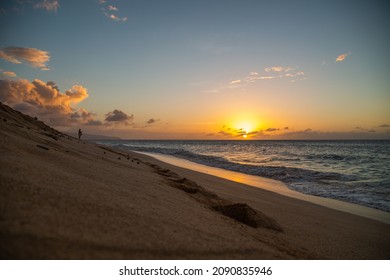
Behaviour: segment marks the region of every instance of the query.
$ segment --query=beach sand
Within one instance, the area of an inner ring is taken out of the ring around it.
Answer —
[[[247,185],[164,163],[145,155],[117,150],[73,138],[52,129],[43,123],[0,104],[0,132],[1,136],[0,155],[0,257],[4,259],[390,259],[390,225],[379,221],[333,209]]]

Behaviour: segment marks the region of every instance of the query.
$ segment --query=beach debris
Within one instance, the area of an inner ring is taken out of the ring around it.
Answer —
[[[49,150],[49,148],[38,144],[36,146],[43,149],[48,150]]]

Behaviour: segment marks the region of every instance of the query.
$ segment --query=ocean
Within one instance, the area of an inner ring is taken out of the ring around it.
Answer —
[[[180,158],[208,166],[279,180],[283,182],[291,189],[306,194],[336,199],[362,205],[390,212],[390,141],[207,141],[173,140],[158,141],[152,140],[110,140],[98,142],[106,145],[134,151],[163,154]]]

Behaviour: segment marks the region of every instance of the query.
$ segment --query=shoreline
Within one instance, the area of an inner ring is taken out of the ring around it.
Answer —
[[[132,152],[149,156],[166,163],[191,170],[207,174],[239,183],[269,191],[285,196],[290,197],[309,202],[329,208],[371,219],[385,223],[390,225],[390,213],[380,210],[361,205],[334,199],[304,194],[293,190],[289,189],[286,184],[280,181],[259,176],[251,175],[209,166],[189,161],[190,160],[183,159],[168,155],[144,152],[132,151]]]

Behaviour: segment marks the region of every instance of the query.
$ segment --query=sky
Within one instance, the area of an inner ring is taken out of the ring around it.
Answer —
[[[0,3],[0,101],[31,116],[35,116],[61,131],[76,132],[80,128],[86,133],[119,137],[126,139],[323,139],[390,139],[390,56],[388,50],[390,43],[390,29],[389,4],[385,1],[347,1],[211,0],[205,1],[167,0],[83,0],[7,0]]]

